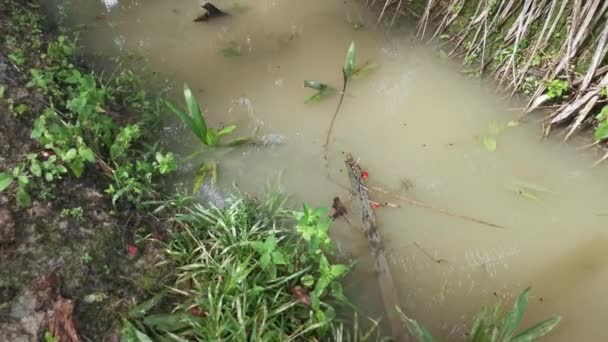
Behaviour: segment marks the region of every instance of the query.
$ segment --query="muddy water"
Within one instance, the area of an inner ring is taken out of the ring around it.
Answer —
[[[577,143],[561,144],[558,138],[541,141],[539,124],[531,118],[516,127],[505,127],[517,114],[506,109],[517,105],[495,97],[487,84],[463,78],[454,66],[446,64],[431,50],[413,41],[407,32],[389,32],[375,27],[366,10],[348,2],[319,0],[299,1],[278,0],[218,1],[233,16],[205,23],[195,23],[191,20],[202,12],[197,0],[104,1],[74,0],[58,2],[73,24],[87,24],[81,38],[87,54],[108,56],[137,55],[152,70],[178,85],[185,81],[193,88],[213,125],[237,123],[237,134],[249,134],[255,127],[283,145],[263,148],[240,148],[218,159],[221,182],[225,187],[234,180],[245,190],[262,190],[266,181],[280,176],[281,185],[299,201],[328,206],[335,195],[348,200],[348,179],[343,166],[344,152],[353,153],[368,171],[371,184],[430,205],[503,225],[505,229],[492,228],[374,194],[374,199],[396,203],[401,208],[380,208],[376,212],[404,309],[443,340],[462,340],[478,307],[501,298],[510,300],[528,285],[534,287],[526,324],[559,313],[565,318],[550,341],[606,340],[608,333],[602,326],[608,317],[608,308],[603,300],[608,279],[606,209],[602,199],[608,188],[604,168],[590,168],[596,154],[576,151]],[[317,104],[304,104],[313,91],[302,87],[304,79],[320,80],[340,88],[342,63],[349,41],[356,41],[358,62],[371,61],[380,67],[350,84],[329,148],[329,180],[323,154],[324,139],[338,98],[334,95]],[[333,232],[340,254],[358,260],[357,270],[350,280],[349,291],[370,313],[380,311],[365,240],[358,228],[337,221]],[[182,131],[176,149],[187,153],[200,146],[188,131]],[[357,222],[356,207],[349,203],[351,221]],[[514,181],[528,184],[514,188]],[[532,190],[541,186],[551,191]]]

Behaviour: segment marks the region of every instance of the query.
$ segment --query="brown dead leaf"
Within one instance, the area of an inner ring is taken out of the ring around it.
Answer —
[[[81,342],[77,332],[73,316],[74,312],[75,304],[73,300],[66,299],[60,296],[59,296],[48,316],[48,328],[51,334],[56,338],[58,342]]]

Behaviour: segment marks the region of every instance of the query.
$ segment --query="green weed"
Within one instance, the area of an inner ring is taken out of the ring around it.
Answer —
[[[547,95],[549,99],[560,99],[564,96],[568,89],[569,85],[567,81],[559,79],[557,79],[550,81],[547,85],[547,91],[546,95]]]
[[[184,96],[187,107],[187,112],[177,108],[175,105],[167,101],[166,104],[184,123],[204,145],[213,147],[215,146],[219,146],[225,136],[231,133],[236,129],[235,125],[228,126],[216,131],[209,127],[208,126],[199,105],[187,84],[184,84]],[[239,142],[235,140],[231,143],[229,145]]]
[[[532,326],[522,331],[517,334],[527,308],[528,298],[530,289],[526,288],[520,295],[510,310],[501,315],[501,305],[498,304],[492,307],[482,309],[475,320],[471,332],[468,336],[470,341],[479,342],[514,342],[535,341],[547,334],[557,326],[562,317],[558,316],[546,320]],[[399,313],[404,323],[412,335],[422,342],[434,342],[435,340],[429,332],[416,321],[408,317],[399,309]]]
[[[277,195],[262,200],[240,196],[228,199],[225,209],[207,208],[197,205],[187,213],[178,217],[182,228],[167,245],[167,254],[176,271],[175,282],[168,286],[169,292],[160,294],[136,307],[123,326],[123,338],[127,341],[160,340],[167,338],[178,340],[274,341],[300,339],[326,336],[336,329],[337,308],[347,304],[339,280],[349,271],[347,266],[330,263],[328,257],[332,245],[326,231],[330,228],[326,210],[305,208],[303,212],[294,213],[284,208],[285,197]],[[298,220],[296,232],[290,227],[295,216]]]

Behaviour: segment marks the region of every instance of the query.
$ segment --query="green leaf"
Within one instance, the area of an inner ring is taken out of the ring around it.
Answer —
[[[343,70],[347,80],[351,78],[355,70],[355,44],[353,40],[350,45],[347,52],[345,60],[344,68]]]
[[[507,313],[504,319],[503,324],[502,340],[509,341],[519,325],[520,324],[527,309],[527,305],[530,288],[526,288],[520,295],[514,305],[511,311]]]
[[[268,237],[264,243],[264,246],[265,250],[269,252],[274,250],[275,249],[277,244],[276,237],[274,234]]]
[[[71,168],[76,177],[80,177],[82,174],[84,170],[84,163],[82,159],[78,158],[79,159],[75,159],[70,165]]]
[[[260,259],[260,266],[264,269],[268,268],[268,267],[271,263],[271,255],[268,253],[263,253]]]
[[[544,321],[537,324],[527,329],[516,336],[510,342],[530,342],[535,341],[539,338],[545,335],[557,326],[561,320],[561,316],[558,316]]]
[[[47,172],[46,174],[45,172],[45,178],[47,182],[52,182],[54,178],[53,174],[51,172]]]
[[[13,177],[11,173],[7,172],[0,172],[0,192],[4,191],[6,189],[11,185],[13,181]]]
[[[330,269],[330,272],[333,279],[336,279],[347,273],[349,270],[349,268],[347,266],[339,264],[335,265],[332,265]]]
[[[31,206],[32,205],[32,201],[30,196],[24,188],[25,187],[19,187],[16,193],[16,200],[19,206],[26,208]]]
[[[37,177],[41,177],[42,171],[42,170],[39,163],[37,161],[33,161],[30,167],[30,172]]]
[[[185,99],[189,112],[189,113],[192,118],[193,127],[196,129],[195,133],[202,139],[206,135],[207,131],[207,126],[199,106],[190,89],[187,84],[184,84],[184,95]]]
[[[63,157],[62,160],[67,161],[69,161],[73,159],[77,156],[78,152],[77,149],[73,148],[72,148],[68,150]]]
[[[28,184],[29,182],[29,180],[27,176],[23,175],[18,175],[17,178],[18,182],[20,186],[24,186]]]
[[[396,307],[397,310],[401,319],[411,334],[418,338],[419,341],[424,342],[435,342],[435,340],[428,330],[421,325],[416,321],[408,317],[402,312],[400,308]]]
[[[300,280],[302,284],[303,285],[309,288],[313,286],[315,282],[315,278],[312,275],[308,274],[304,276],[300,279]]]
[[[329,86],[326,84],[316,81],[309,80],[305,80],[304,83],[304,87],[313,89],[318,91],[322,91],[327,89]]]
[[[229,125],[219,130],[216,134],[216,136],[221,137],[227,135],[231,133],[236,129],[236,125]]]
[[[80,147],[78,153],[79,151],[79,155],[85,160],[89,162],[94,163],[96,160],[94,152],[90,148],[86,147]]]
[[[483,145],[486,150],[490,152],[495,152],[497,148],[497,142],[495,138],[491,136],[484,136],[483,139]]]
[[[287,262],[283,253],[276,251],[275,251],[271,253],[273,262],[277,265],[286,265],[287,263]]]
[[[594,133],[594,137],[596,141],[601,141],[607,138],[608,138],[608,121],[606,121],[599,124]]]

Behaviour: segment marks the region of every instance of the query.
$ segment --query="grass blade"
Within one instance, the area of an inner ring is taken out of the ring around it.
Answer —
[[[507,313],[504,319],[503,325],[502,338],[501,340],[509,341],[514,333],[521,322],[527,308],[528,297],[530,289],[529,286],[521,293],[514,305],[511,311]]]
[[[207,127],[206,123],[199,106],[196,100],[187,84],[184,84],[184,95],[185,99],[189,112],[192,119],[193,126],[195,130],[195,133],[202,141],[206,135],[207,131]]]
[[[400,308],[396,307],[398,313],[403,322],[406,326],[411,334],[415,336],[419,341],[424,342],[434,342],[436,341],[429,331],[421,325],[416,321],[408,317],[402,312]]]
[[[558,317],[551,318],[529,328],[513,338],[510,342],[528,342],[535,341],[539,338],[545,335],[558,325],[557,324],[561,321],[561,316],[556,316]]]

